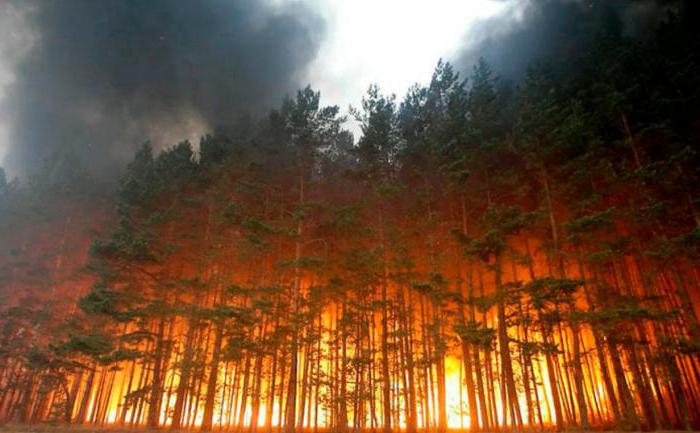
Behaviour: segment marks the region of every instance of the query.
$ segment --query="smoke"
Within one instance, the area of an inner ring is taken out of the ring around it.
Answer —
[[[556,60],[562,64],[574,60],[589,47],[596,37],[602,33],[624,35],[642,38],[649,34],[670,9],[677,7],[680,1],[666,0],[504,0],[507,5],[506,12],[478,23],[469,30],[465,38],[465,48],[454,56],[458,69],[468,71],[482,56],[500,76],[516,81],[522,76],[531,62]]]
[[[241,112],[258,113],[276,103],[287,93],[299,87],[308,65],[315,57],[325,31],[323,20],[301,3],[252,0],[208,0],[186,1],[156,0],[13,0],[0,13],[14,13],[14,22],[23,21],[22,28],[31,33],[18,46],[32,45],[14,66],[14,76],[6,81],[0,114],[7,128],[5,164],[15,173],[28,173],[61,149],[72,148],[95,173],[114,173],[143,141],[151,139],[155,146],[169,145],[180,139],[231,123]]]

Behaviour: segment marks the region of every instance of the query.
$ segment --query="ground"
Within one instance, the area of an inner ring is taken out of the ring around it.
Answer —
[[[159,432],[159,433],[170,432],[166,429],[159,430],[137,429],[131,429],[90,426],[67,426],[58,424],[54,425],[46,423],[29,425],[15,424],[10,424],[0,425],[0,433],[128,433],[152,433]],[[653,433],[688,433],[687,431],[659,430]],[[571,433],[600,433],[599,431],[583,432],[576,430],[571,430]],[[630,432],[607,431],[604,433],[628,433]],[[456,429],[452,432],[458,432]],[[349,431],[354,432],[351,428]],[[214,433],[218,433],[215,429]]]

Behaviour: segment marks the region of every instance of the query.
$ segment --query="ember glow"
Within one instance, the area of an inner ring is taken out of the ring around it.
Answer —
[[[258,432],[375,432],[663,430],[700,428],[700,85],[700,40],[696,30],[697,2],[482,1],[474,11],[445,0],[432,8],[410,3],[391,28],[402,31],[414,57],[380,56],[392,46],[376,34],[384,17],[404,2],[336,4],[356,26],[369,26],[343,60],[322,37],[329,2],[105,1],[109,8],[68,0],[64,6],[35,0],[0,7],[1,20],[38,35],[1,81],[8,156],[23,176],[13,179],[0,169],[0,423],[168,430]],[[333,104],[357,84],[321,66],[331,57],[339,64],[371,62],[365,70],[394,80],[387,89],[373,84],[347,114],[324,98],[327,87]],[[468,47],[455,47],[453,62],[434,58],[432,78],[396,97],[393,88],[424,67],[434,48],[480,29],[486,34]],[[307,86],[283,99],[284,92],[309,70],[324,92]],[[143,133],[157,138],[133,150],[123,141]],[[410,33],[420,24],[423,9],[430,23],[433,34]],[[522,51],[507,68],[498,55]],[[402,57],[398,74],[381,62]],[[470,30],[458,28],[462,15],[470,17]],[[470,62],[474,50],[483,50],[484,58]],[[191,32],[191,22],[208,24]],[[516,61],[531,61],[527,72]]]

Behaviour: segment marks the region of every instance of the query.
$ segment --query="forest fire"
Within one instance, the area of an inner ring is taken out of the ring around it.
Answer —
[[[21,80],[55,81],[76,98],[53,98],[41,114],[16,111],[16,125],[49,118],[58,143],[140,130],[150,121],[161,135],[170,116],[180,122],[182,113],[196,115],[198,125],[217,125],[194,146],[187,140],[167,147],[145,143],[120,167],[91,145],[80,152],[39,143],[43,133],[7,148],[19,162],[33,153],[19,148],[56,150],[20,167],[27,175],[10,181],[0,170],[0,424],[85,425],[90,428],[246,432],[493,432],[700,429],[700,43],[690,2],[640,2],[646,9],[615,2],[502,2],[522,7],[524,24],[508,35],[530,35],[528,27],[541,22],[587,22],[558,58],[558,50],[520,74],[500,78],[484,58],[465,68],[440,59],[428,84],[411,86],[401,102],[374,84],[350,114],[361,132],[356,139],[336,105],[325,106],[321,94],[307,85],[266,114],[237,117],[221,100],[240,96],[251,112],[296,72],[296,58],[284,58],[288,46],[315,44],[303,25],[317,26],[305,4],[232,2],[172,11],[172,3],[155,1],[130,9],[126,1],[106,12],[71,3],[67,12],[41,1],[24,13],[45,30],[11,97],[24,94],[26,101],[42,99]],[[53,48],[72,46],[83,78],[107,76],[105,87],[83,87],[54,58]],[[107,29],[74,28],[73,7]],[[218,57],[249,59],[269,74],[227,64]],[[63,118],[56,117],[55,100],[78,100]],[[630,31],[630,16],[665,11]],[[83,40],[108,45],[119,62]],[[61,73],[47,75],[32,68],[54,65]],[[99,108],[115,104],[114,117],[102,116]],[[189,23],[213,23],[190,35]],[[208,46],[219,54],[215,60],[199,52]],[[129,62],[146,77],[120,69]],[[113,162],[120,176],[100,172]],[[192,72],[198,63],[218,72]],[[124,37],[115,29],[134,28],[134,34]],[[262,80],[280,81],[268,90]],[[236,17],[235,29],[222,16]]]

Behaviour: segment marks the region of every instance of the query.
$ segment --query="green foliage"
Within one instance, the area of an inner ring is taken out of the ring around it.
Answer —
[[[95,358],[108,354],[114,350],[114,344],[110,335],[102,333],[92,333],[94,334],[74,335],[69,336],[68,340],[57,346],[57,350],[61,352],[72,353],[76,353]]]
[[[636,300],[620,300],[611,306],[593,311],[580,313],[580,320],[590,323],[602,330],[609,332],[616,330],[620,325],[638,322],[647,320],[652,321],[667,320],[675,316],[675,312],[664,311],[654,308],[639,304]]]
[[[182,180],[186,181],[192,178],[198,167],[194,160],[194,154],[191,145],[187,140],[161,152],[156,159],[154,168],[159,182],[169,183],[178,180]]]
[[[596,232],[603,229],[612,228],[614,224],[612,219],[615,209],[611,207],[604,211],[594,213],[582,216],[576,219],[571,220],[564,224],[564,227],[568,233],[569,240],[576,243],[591,236]]]
[[[219,164],[223,163],[232,151],[233,144],[230,138],[219,134],[207,134],[201,138],[199,148],[200,161],[201,165],[206,166],[214,164]]]
[[[317,159],[321,150],[329,147],[341,132],[340,126],[345,119],[338,115],[339,111],[337,106],[320,107],[320,92],[316,92],[308,86],[298,91],[295,99],[287,98],[278,112],[288,144],[295,152],[297,168],[303,173],[311,168],[313,164]]]
[[[122,292],[111,290],[99,284],[94,286],[90,292],[79,300],[78,305],[85,313],[90,315],[95,314],[108,316],[113,318],[118,321],[128,321],[132,319],[133,313],[124,308],[130,300],[128,296]]]
[[[388,96],[381,95],[378,85],[370,85],[367,94],[362,100],[362,111],[351,110],[352,114],[360,124],[362,135],[356,147],[353,151],[358,161],[358,166],[362,176],[374,182],[380,181],[390,176],[396,156],[400,139],[398,118],[394,95]]]
[[[357,386],[372,370],[379,337],[389,336],[388,358],[398,362],[412,349],[414,366],[431,371],[457,337],[479,351],[493,350],[497,336],[503,340],[497,358],[510,343],[526,356],[566,353],[558,364],[565,382],[572,366],[568,339],[577,332],[600,331],[604,344],[636,341],[638,323],[674,320],[668,342],[653,338],[643,343],[667,358],[698,354],[697,343],[685,337],[693,317],[691,301],[658,299],[661,292],[694,288],[691,275],[700,255],[697,131],[698,61],[681,42],[696,40],[663,26],[663,36],[634,44],[610,27],[590,52],[577,56],[576,67],[533,65],[523,80],[510,87],[481,59],[466,80],[448,62],[439,61],[428,86],[414,85],[400,103],[371,85],[355,115],[363,134],[355,146],[337,107],[323,107],[319,93],[307,86],[264,119],[244,122],[201,138],[198,155],[187,140],[157,153],[146,143],[127,167],[116,194],[116,219],[92,245],[88,268],[97,282],[80,301],[75,321],[62,320],[35,298],[2,310],[0,360],[18,360],[19,380],[27,381],[26,369],[41,378],[42,387],[67,382],[69,374],[89,368],[117,368],[129,361],[154,368],[159,360],[176,374],[192,373],[208,392],[209,368],[217,368],[212,350],[200,350],[200,342],[220,339],[223,362],[264,359],[256,355],[289,355],[294,345],[302,344],[305,358],[313,362],[315,343],[328,337],[333,348],[345,343],[347,372],[356,375],[355,394],[339,397],[361,403],[374,393]],[[71,214],[46,211],[51,193],[62,197],[82,183],[89,183],[76,155],[68,153],[49,158],[45,172],[26,187],[9,181],[0,169],[0,234],[9,240],[0,257],[0,285],[30,287],[43,294],[73,278],[61,274],[56,258],[64,246],[43,248],[42,242],[16,242],[13,230],[20,225],[60,227]],[[127,395],[124,407],[145,402],[154,392],[153,384],[143,383]],[[311,369],[319,384],[312,396],[323,401],[330,379]],[[389,331],[376,334],[368,331],[386,311]],[[490,328],[494,306],[498,307],[498,329]],[[654,369],[644,353],[641,370]],[[620,296],[644,291],[657,296]],[[565,278],[582,273],[588,281]],[[368,376],[380,385],[385,378]]]
[[[111,239],[104,241],[97,240],[91,245],[90,254],[96,256],[123,258],[128,260],[145,261],[152,261],[156,259],[150,248],[149,236],[142,232],[138,233],[128,219],[122,218],[119,225],[113,235]]]
[[[483,261],[488,263],[491,258],[497,258],[506,250],[508,238],[531,224],[534,218],[535,213],[526,213],[517,207],[506,207],[493,205],[488,207],[484,213],[483,218],[484,223],[488,230],[481,238],[475,238],[453,231],[462,245],[464,245],[466,254],[469,256],[477,257]]]
[[[465,342],[485,350],[491,350],[496,338],[496,330],[485,326],[478,322],[474,321],[469,321],[464,324],[458,324],[454,325],[454,330],[459,337]]]
[[[132,162],[128,165],[126,174],[122,179],[120,185],[119,196],[121,200],[128,204],[142,203],[151,198],[155,187],[155,183],[156,179],[154,169],[154,159],[150,143],[146,142],[136,154]]]
[[[535,309],[540,310],[560,304],[567,304],[572,301],[574,293],[581,287],[584,282],[580,280],[566,279],[559,279],[547,277],[529,281],[524,287],[525,292],[530,296],[531,302]]]

